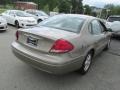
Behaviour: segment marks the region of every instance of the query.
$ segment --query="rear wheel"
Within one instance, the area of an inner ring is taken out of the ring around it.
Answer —
[[[85,75],[88,71],[90,67],[92,62],[93,52],[91,50],[86,56],[82,66],[80,70],[80,73],[83,75]]]
[[[15,21],[15,27],[18,28],[19,28],[19,22],[17,21]]]
[[[39,23],[43,20],[39,19],[38,22]]]

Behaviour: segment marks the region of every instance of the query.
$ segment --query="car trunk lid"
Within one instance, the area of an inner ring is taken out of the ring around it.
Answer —
[[[34,28],[23,29],[19,30],[19,38],[18,42],[20,42],[20,43],[25,45],[31,48],[33,48],[37,50],[45,52],[49,52],[52,47],[54,44],[56,40],[61,39],[67,39],[67,41],[69,37],[72,37],[76,35],[76,33],[66,31],[52,28],[44,27],[32,27]]]

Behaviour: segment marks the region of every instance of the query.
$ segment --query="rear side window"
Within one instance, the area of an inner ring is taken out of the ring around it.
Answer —
[[[103,29],[102,29],[99,21],[97,20],[93,20],[95,21],[92,21],[89,27],[89,29],[90,29],[92,34],[97,35],[101,34],[103,31]]]

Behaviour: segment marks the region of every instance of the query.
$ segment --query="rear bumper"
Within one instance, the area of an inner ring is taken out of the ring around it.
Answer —
[[[54,64],[54,62],[55,60],[53,60],[52,64],[51,62],[43,62],[45,61],[45,58],[41,56],[41,58],[33,56],[23,51],[22,50],[22,49],[16,46],[15,43],[15,41],[12,45],[12,50],[16,57],[20,58],[20,60],[25,62],[25,63],[29,64],[34,67],[43,71],[54,74],[63,74],[76,70],[80,68],[84,59],[85,58],[81,57],[78,59],[73,60],[71,61],[70,59],[70,61],[66,63],[67,62],[61,63],[58,62],[58,63],[55,62]],[[48,59],[47,61],[51,61],[51,56],[50,58],[47,57],[46,59]],[[58,60],[60,60],[56,58],[56,62],[57,61]],[[52,58],[53,59],[55,58]]]

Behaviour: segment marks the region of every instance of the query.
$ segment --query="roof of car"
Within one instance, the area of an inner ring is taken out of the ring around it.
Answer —
[[[41,11],[43,10],[31,9],[27,9],[24,11]]]
[[[26,9],[28,10],[24,10],[27,11],[36,13],[39,12],[45,12],[41,10],[31,9]]]
[[[69,16],[79,17],[83,19],[94,19],[97,18],[92,16],[80,14],[59,14],[57,15]]]
[[[9,10],[7,11],[12,11],[16,12],[19,11],[23,11],[21,10]]]

